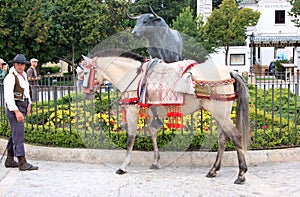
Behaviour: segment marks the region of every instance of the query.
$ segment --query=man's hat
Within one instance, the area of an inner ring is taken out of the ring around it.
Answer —
[[[30,64],[28,63],[30,62],[26,61],[26,57],[22,54],[17,54],[14,59],[13,62],[13,63],[17,63]]]
[[[33,58],[29,61],[32,62],[38,62],[38,60],[39,59]]]

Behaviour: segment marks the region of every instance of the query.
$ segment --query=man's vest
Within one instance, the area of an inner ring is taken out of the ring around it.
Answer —
[[[15,76],[15,84],[14,89],[13,93],[14,91],[14,96],[15,100],[24,101],[24,88],[21,87],[19,81],[18,77],[15,75],[15,73],[12,74]],[[31,94],[31,90],[30,88],[30,92]]]

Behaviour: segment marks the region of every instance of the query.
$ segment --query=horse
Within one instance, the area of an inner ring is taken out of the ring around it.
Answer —
[[[199,64],[197,62],[189,61],[193,62],[191,66],[187,68],[179,81],[183,80],[187,86],[183,85],[181,87],[185,101],[182,110],[183,115],[191,113],[201,109],[208,110],[215,119],[217,123],[218,131],[218,141],[219,147],[217,153],[216,159],[206,176],[211,178],[216,176],[217,172],[220,168],[225,146],[227,140],[231,140],[235,146],[237,152],[239,168],[238,176],[234,183],[237,184],[242,184],[246,181],[245,174],[247,171],[247,167],[244,153],[247,148],[250,127],[249,116],[249,108],[248,104],[249,96],[247,85],[243,79],[237,72],[231,71],[228,67],[221,65],[217,65],[210,61]],[[132,52],[116,50],[109,50],[96,53],[90,57],[84,57],[87,63],[93,67],[96,71],[95,77],[101,83],[106,80],[110,82],[115,87],[121,91],[126,98],[130,98],[130,95],[135,94],[140,87],[140,84],[143,77],[141,70],[145,69],[145,65],[149,66],[149,61],[145,61],[145,58]],[[126,156],[124,161],[120,167],[116,172],[118,174],[125,174],[127,166],[130,164],[132,152],[137,130],[138,114],[138,105],[135,103],[126,105],[126,120],[128,125],[127,130],[128,135]],[[154,153],[154,157],[150,169],[159,169],[158,163],[160,156],[156,140],[157,128],[149,126],[149,131]],[[166,106],[157,104],[155,106],[160,117],[166,117]],[[230,117],[234,100],[237,101],[235,126]],[[174,72],[169,70],[168,64],[161,61],[158,61],[153,70],[158,69],[161,64],[167,70],[166,74]],[[210,93],[199,98],[197,95],[201,95],[197,89],[204,87],[209,89]],[[153,97],[157,97],[156,91],[150,91],[147,95],[149,100]],[[192,89],[194,92],[185,88],[192,83],[194,84]],[[150,122],[153,118],[151,110],[149,110]],[[179,64],[184,63],[184,60],[176,63]],[[173,80],[169,78],[164,81]]]

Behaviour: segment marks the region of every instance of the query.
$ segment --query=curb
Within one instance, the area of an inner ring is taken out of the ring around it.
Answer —
[[[67,148],[47,147],[25,144],[26,156],[28,159],[57,161],[66,162],[77,162],[95,164],[100,164],[121,165],[125,158],[126,150],[108,150]],[[161,167],[171,166],[172,167],[206,167],[212,165],[216,157],[216,152],[204,152],[196,151],[194,152],[160,152],[160,162]],[[247,151],[245,155],[246,157],[247,165],[255,165],[267,163],[292,162],[300,161],[300,147],[295,148],[280,149],[268,150]],[[131,166],[136,166],[143,167],[151,165],[153,158],[153,152],[133,151],[132,157]],[[225,151],[222,162],[222,166],[238,166],[238,161],[236,151]],[[6,148],[7,140],[0,138],[0,153],[2,154]]]

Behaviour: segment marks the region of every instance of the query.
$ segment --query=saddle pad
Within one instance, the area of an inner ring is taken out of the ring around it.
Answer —
[[[193,60],[185,60],[169,64],[161,61],[153,66],[150,62],[143,67],[139,90],[140,102],[144,104],[159,105],[176,105],[180,104],[180,105],[184,104],[184,94],[177,92],[174,90],[179,80],[186,71],[189,68],[197,63]],[[148,69],[151,65],[153,68]]]

